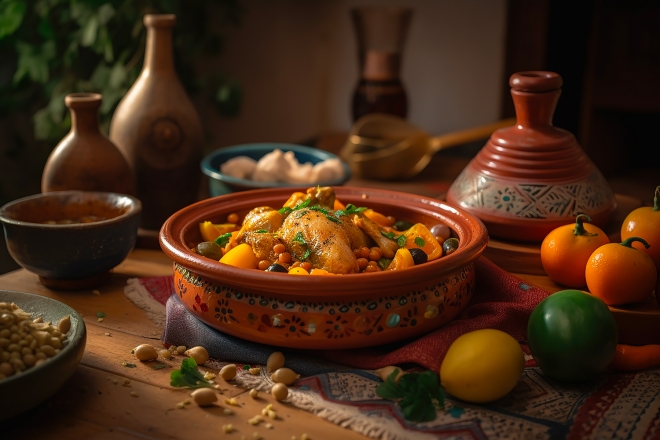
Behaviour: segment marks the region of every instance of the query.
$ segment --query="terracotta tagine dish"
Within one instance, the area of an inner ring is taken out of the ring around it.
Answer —
[[[578,144],[572,133],[552,125],[552,117],[561,92],[562,78],[555,72],[529,71],[512,74],[509,82],[516,111],[517,122],[514,126],[496,130],[486,144],[466,167],[452,184],[447,195],[448,203],[465,209],[483,221],[492,237],[518,241],[539,242],[554,228],[573,222],[578,213],[588,214],[596,225],[603,227],[616,208],[615,196],[604,177]]]
[[[429,228],[440,223],[447,225],[460,244],[454,252],[436,259],[399,270],[338,275],[296,275],[236,267],[200,255],[192,250],[201,241],[200,222],[225,223],[229,214],[236,213],[241,220],[253,208],[267,206],[279,209],[296,189],[278,188],[237,192],[200,201],[176,212],[164,223],[159,236],[162,249],[173,260],[175,292],[190,311],[206,324],[225,333],[253,341],[283,347],[314,349],[354,348],[378,345],[420,336],[437,328],[453,319],[469,303],[475,288],[475,260],[483,253],[488,241],[486,229],[480,220],[463,210],[434,199],[392,191],[341,186],[333,188],[337,199],[343,203],[363,207],[413,223],[422,223]]]

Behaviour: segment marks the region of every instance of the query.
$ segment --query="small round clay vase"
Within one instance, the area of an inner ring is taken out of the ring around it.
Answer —
[[[43,192],[74,190],[121,193],[135,196],[135,183],[133,174],[127,160],[115,145],[99,131],[99,110],[102,100],[102,95],[94,93],[75,93],[65,96],[65,103],[71,114],[71,130],[58,144],[48,158],[42,176],[41,188]]]
[[[485,145],[466,167],[452,184],[447,195],[447,202],[462,207],[482,220],[487,227],[490,236],[515,241],[539,242],[555,228],[575,221],[575,216],[580,213],[588,214],[596,225],[603,227],[616,208],[615,196],[606,180],[579,145],[571,132],[552,126],[552,117],[561,92],[562,78],[556,72],[529,71],[512,74],[509,82],[516,112],[516,125],[495,131]]]
[[[140,75],[119,104],[113,116],[110,127],[110,138],[126,156],[134,172],[137,184],[137,195],[143,206],[141,228],[158,231],[167,218],[176,211],[196,201],[199,193],[201,178],[200,164],[203,153],[203,136],[201,123],[198,115],[175,72],[173,56],[172,33],[177,18],[172,14],[144,15],[144,23],[147,28],[147,39],[144,65]]]

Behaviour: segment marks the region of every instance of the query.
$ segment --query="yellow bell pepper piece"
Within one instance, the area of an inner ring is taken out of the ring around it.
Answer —
[[[442,256],[442,246],[438,241],[431,233],[429,229],[423,224],[417,223],[403,233],[407,240],[406,243],[405,248],[409,249],[414,248],[420,248],[426,253],[428,257],[429,262]]]
[[[241,268],[258,269],[258,259],[254,253],[251,246],[246,243],[241,243],[228,251],[219,261],[222,263]]]
[[[218,237],[228,232],[232,232],[237,229],[237,225],[232,223],[214,224],[209,221],[205,221],[199,224],[199,226],[203,241],[214,241]]]

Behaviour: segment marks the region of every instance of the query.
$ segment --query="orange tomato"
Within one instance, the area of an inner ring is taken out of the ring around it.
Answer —
[[[583,219],[591,220],[587,214],[578,214],[575,223],[559,227],[550,232],[542,242],[540,253],[542,265],[549,278],[554,281],[568,287],[578,288],[586,285],[585,270],[588,261],[592,253],[601,246],[611,242],[605,233],[595,225],[583,223]]]
[[[644,301],[649,298],[655,288],[657,277],[656,267],[652,259],[646,254],[636,249],[631,246],[633,241],[647,243],[643,239],[636,237],[630,237],[619,244],[612,243],[599,247],[590,257],[585,270],[586,282],[590,292],[601,299],[608,305],[619,305]]]
[[[655,191],[653,207],[644,207],[638,208],[629,213],[622,224],[621,233],[621,239],[624,240],[630,237],[635,236],[643,238],[647,241],[650,247],[646,248],[639,243],[634,243],[633,246],[649,255],[653,260],[657,268],[660,268],[660,186],[658,186]]]

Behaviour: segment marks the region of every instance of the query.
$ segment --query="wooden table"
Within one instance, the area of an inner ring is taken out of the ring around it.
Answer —
[[[256,431],[265,439],[290,439],[306,433],[310,439],[366,439],[362,435],[323,420],[312,414],[275,400],[269,395],[261,392],[256,400],[249,397],[246,389],[227,383],[219,377],[215,379],[225,391],[216,407],[202,409],[193,403],[180,410],[174,406],[188,398],[190,390],[169,387],[170,367],[179,368],[182,357],[176,357],[171,361],[163,361],[169,367],[154,371],[149,363],[139,363],[130,351],[144,342],[161,348],[160,339],[162,328],[155,326],[138,307],[125,297],[123,290],[128,278],[167,275],[172,274],[172,263],[161,251],[136,249],[113,272],[111,281],[98,289],[98,295],[89,290],[76,292],[52,291],[41,285],[36,275],[23,269],[0,276],[0,289],[35,293],[56,299],[70,305],[83,316],[87,330],[87,344],[81,363],[72,377],[61,390],[43,404],[2,424],[0,438],[11,439],[35,438],[154,439],[169,438],[202,440],[222,437],[222,425],[232,424],[236,431],[227,438],[251,438]],[[258,414],[270,402],[280,418],[272,421],[273,429],[248,424],[247,420]],[[224,399],[234,396],[240,403],[239,407],[224,404]],[[99,323],[96,314],[100,310],[108,315]],[[223,408],[233,408],[234,415],[224,415]],[[123,366],[123,361],[136,364],[136,369]]]

